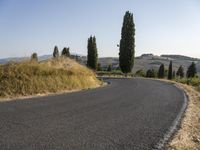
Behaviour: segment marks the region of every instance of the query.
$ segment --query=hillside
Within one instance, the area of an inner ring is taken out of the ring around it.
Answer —
[[[163,63],[164,64],[166,69],[167,69],[170,61],[171,59],[173,62],[173,67],[174,67],[176,71],[181,64],[183,66],[185,71],[186,71],[188,67],[191,63],[193,61],[195,61],[197,64],[197,69],[199,76],[200,74],[200,60],[198,59],[185,56],[177,55],[166,55],[156,56],[152,54],[143,54],[142,56],[138,57],[136,57],[135,62],[134,69],[133,67],[133,72],[135,72],[141,69],[146,71],[146,70],[154,68],[154,69],[158,69],[160,65],[161,64]],[[117,57],[108,57],[110,58],[104,57],[106,58],[100,58],[99,61],[101,64],[103,68],[105,68],[110,64],[114,65],[113,66],[113,68],[117,68],[119,64],[119,61]]]
[[[94,73],[90,70],[74,61],[68,58],[61,58],[57,60],[52,59],[40,62],[32,62],[28,61],[15,63],[10,63],[0,66],[0,97],[8,97],[25,96],[39,94],[52,93],[68,91],[74,90],[78,90],[92,88],[96,87],[100,85],[100,81],[97,80]]]

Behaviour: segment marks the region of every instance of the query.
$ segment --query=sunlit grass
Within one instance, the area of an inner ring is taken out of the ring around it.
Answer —
[[[0,97],[7,97],[24,96],[38,94],[49,93],[53,93],[66,90],[75,90],[91,88],[98,86],[101,82],[96,79],[94,72],[70,59],[66,58],[60,58],[60,59],[44,61],[39,63],[35,62],[29,62],[29,61],[17,63],[11,63],[1,66],[0,67]]]

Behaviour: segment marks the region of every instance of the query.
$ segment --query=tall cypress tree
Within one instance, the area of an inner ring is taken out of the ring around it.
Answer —
[[[195,77],[195,76],[197,72],[196,67],[196,65],[193,61],[192,63],[189,67],[187,71],[187,76],[188,78],[192,78]]]
[[[168,73],[168,78],[170,81],[173,77],[172,65],[172,61],[170,61]]]
[[[164,78],[165,74],[164,64],[161,64],[158,72],[158,78]]]
[[[59,56],[59,51],[57,46],[56,45],[54,49],[53,56],[54,58],[58,58]]]
[[[87,66],[91,68],[92,69],[97,70],[98,66],[98,58],[97,47],[95,35],[94,37],[91,36],[88,40],[88,51],[87,62]]]
[[[135,49],[135,26],[133,18],[133,14],[128,11],[125,14],[124,18],[123,23],[121,34],[120,46],[119,59],[120,67],[123,73],[127,73],[131,72],[134,65]]]
[[[183,78],[184,76],[184,67],[183,69],[182,64],[178,69],[177,74],[176,72],[177,77]]]

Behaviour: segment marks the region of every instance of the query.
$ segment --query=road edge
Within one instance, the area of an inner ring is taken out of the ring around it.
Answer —
[[[155,146],[153,149],[154,150],[161,150],[165,148],[165,147],[179,129],[182,121],[184,117],[184,115],[186,111],[188,106],[189,98],[188,94],[175,83],[165,81],[161,80],[158,80],[166,83],[170,83],[173,87],[174,85],[178,90],[182,92],[184,97],[183,102],[182,108],[181,109],[176,118],[173,122],[171,126],[168,130],[166,134],[163,137]]]

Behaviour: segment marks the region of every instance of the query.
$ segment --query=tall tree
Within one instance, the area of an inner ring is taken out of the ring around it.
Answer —
[[[59,51],[57,46],[56,45],[54,49],[53,56],[54,58],[58,58],[59,56]]]
[[[164,64],[161,64],[158,72],[158,78],[164,78],[165,74],[165,71]]]
[[[38,61],[38,57],[37,53],[33,53],[31,56],[31,61]]]
[[[119,48],[120,46],[119,59],[120,67],[123,73],[127,73],[131,72],[134,65],[135,51],[135,26],[133,16],[133,14],[128,11],[125,14],[124,18],[123,23],[121,34],[121,38]]]
[[[112,71],[112,66],[110,65],[112,64],[108,65],[107,71],[109,72]]]
[[[168,72],[168,78],[170,81],[173,77],[173,73],[172,68],[173,70],[172,65],[172,61],[170,61]]]
[[[64,49],[62,51],[62,56],[69,57],[70,57],[70,50],[69,52],[70,48],[68,47],[69,48],[64,47]]]
[[[197,72],[196,67],[196,65],[193,61],[192,63],[189,67],[187,71],[187,76],[188,78],[192,78],[195,77],[195,76]]]
[[[183,78],[184,76],[184,67],[183,69],[182,64],[178,69],[177,74],[176,72],[177,77]]]
[[[87,45],[88,49],[87,62],[87,66],[94,70],[97,70],[98,66],[98,58],[97,47],[95,35],[94,37],[91,36],[88,40],[88,47]]]

